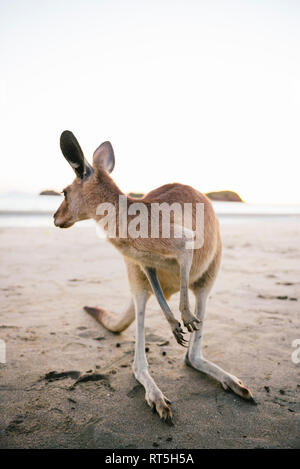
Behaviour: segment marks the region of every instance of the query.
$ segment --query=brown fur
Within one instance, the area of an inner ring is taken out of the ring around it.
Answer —
[[[124,195],[107,172],[103,168],[96,169],[94,175],[88,180],[84,182],[76,178],[71,185],[65,188],[66,197],[54,216],[56,226],[64,228],[70,227],[77,221],[89,218],[98,220],[102,217],[96,215],[96,208],[100,203],[109,202],[115,206],[117,217],[117,239],[108,239],[124,256],[134,262],[138,262],[135,256],[136,251],[142,251],[150,254],[149,261],[154,267],[158,267],[158,275],[164,292],[167,297],[179,290],[179,266],[172,254],[172,247],[169,239],[137,238],[118,238],[118,217],[119,195]],[[195,249],[190,274],[190,287],[202,278],[215,257],[221,249],[221,240],[219,230],[219,224],[210,201],[205,195],[187,185],[175,183],[162,186],[148,193],[141,199],[127,198],[128,207],[133,203],[142,202],[146,205],[150,214],[150,203],[161,203],[166,202],[170,204],[176,202],[182,204],[199,202],[204,204],[204,243],[202,249]],[[155,260],[155,254],[165,257],[163,269]],[[128,216],[128,222],[134,217]],[[151,222],[149,218],[149,232]],[[193,228],[195,228],[195,220]]]

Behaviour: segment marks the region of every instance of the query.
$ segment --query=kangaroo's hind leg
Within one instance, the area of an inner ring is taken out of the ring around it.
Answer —
[[[172,422],[172,412],[170,406],[170,402],[164,395],[158,387],[149,373],[147,360],[145,352],[145,337],[144,328],[146,303],[152,292],[149,283],[145,274],[139,266],[135,264],[127,265],[128,276],[134,301],[136,320],[136,338],[134,362],[133,367],[133,371],[136,379],[142,384],[145,389],[145,398],[149,406],[158,413],[161,418],[171,425]]]
[[[135,354],[133,367],[133,371],[136,379],[142,384],[145,389],[145,398],[148,404],[154,411],[156,410],[160,417],[168,423],[172,424],[172,412],[170,406],[169,407],[170,402],[162,393],[149,373],[147,360],[145,352],[145,337],[144,330],[145,308],[147,300],[150,292],[143,290],[135,292],[134,297],[136,316],[136,337]]]
[[[251,392],[237,377],[227,372],[212,362],[204,358],[201,349],[201,343],[204,318],[207,298],[213,282],[216,272],[214,272],[218,267],[218,259],[215,259],[201,281],[195,284],[193,288],[196,302],[195,305],[195,312],[200,322],[198,330],[191,334],[188,351],[186,355],[185,361],[187,365],[210,376],[219,381],[224,389],[230,389],[235,393],[245,399],[254,402]]]

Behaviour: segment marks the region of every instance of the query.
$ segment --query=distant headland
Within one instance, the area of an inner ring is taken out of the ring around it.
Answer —
[[[55,190],[47,189],[48,190],[44,190],[39,193],[39,195],[54,196],[61,196],[61,193]]]

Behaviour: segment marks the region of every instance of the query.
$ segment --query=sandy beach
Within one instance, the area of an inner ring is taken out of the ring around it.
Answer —
[[[174,426],[167,426],[150,410],[145,401],[143,388],[136,382],[131,369],[134,346],[135,324],[119,335],[108,332],[83,311],[83,305],[101,305],[117,313],[125,308],[130,295],[122,257],[109,243],[99,239],[94,228],[87,227],[62,230],[55,228],[0,228],[1,269],[1,299],[0,338],[6,342],[6,364],[0,364],[0,448],[300,448],[300,365],[292,362],[292,342],[300,337],[300,218],[250,218],[242,221],[238,217],[232,221],[222,222],[223,256],[222,266],[209,300],[204,329],[204,350],[208,358],[242,379],[251,390],[257,402],[255,406],[222,389],[219,384],[184,365],[185,350],[177,344],[154,298],[149,301],[146,316],[146,342],[150,371],[160,388],[172,402]],[[179,318],[177,294],[169,301],[173,311]]]

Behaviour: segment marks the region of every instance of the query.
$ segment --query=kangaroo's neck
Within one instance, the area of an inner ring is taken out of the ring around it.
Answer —
[[[99,172],[96,177],[86,189],[85,196],[86,204],[87,204],[90,217],[96,219],[97,217],[96,213],[97,207],[101,204],[109,203],[110,204],[117,208],[119,203],[119,196],[124,195],[117,185],[106,171]]]

